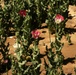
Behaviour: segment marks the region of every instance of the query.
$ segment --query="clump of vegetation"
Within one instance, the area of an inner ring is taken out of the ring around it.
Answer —
[[[68,0],[67,1],[65,0],[64,1],[60,0],[26,0],[3,0],[3,5],[1,2],[0,9],[0,55],[2,55],[2,58],[0,58],[0,65],[6,65],[6,70],[8,70],[8,69],[9,62],[12,70],[12,75],[39,75],[40,73],[39,68],[40,70],[41,63],[40,58],[40,54],[38,46],[39,40],[39,38],[40,32],[36,29],[41,28],[41,23],[46,23],[48,27],[49,33],[49,35],[53,33],[54,31],[55,37],[55,42],[51,42],[51,36],[49,36],[50,42],[50,47],[52,47],[48,50],[46,46],[47,54],[51,67],[50,67],[46,65],[46,74],[49,75],[63,75],[63,72],[62,67],[64,58],[61,52],[62,49],[64,45],[61,41],[63,35],[67,35],[66,34],[64,30],[65,30],[65,24],[68,18],[68,8],[69,4],[75,4],[75,0],[72,1]],[[14,53],[14,55],[10,55],[9,52],[9,44],[7,45],[5,45],[6,40],[8,36],[9,36],[12,35],[16,36],[16,49]],[[69,42],[70,44],[71,42],[69,36],[67,37]],[[56,51],[54,52],[53,53],[53,48]],[[1,70],[3,68],[1,67],[0,67]],[[12,31],[11,29],[12,27]],[[12,33],[13,31],[13,35]],[[11,58],[11,62],[10,60]]]

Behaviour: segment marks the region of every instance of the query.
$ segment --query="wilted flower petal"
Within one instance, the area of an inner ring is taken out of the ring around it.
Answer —
[[[15,48],[20,48],[20,44],[16,43],[12,46]]]

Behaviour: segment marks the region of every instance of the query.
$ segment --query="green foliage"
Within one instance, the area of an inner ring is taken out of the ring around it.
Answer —
[[[10,23],[9,19],[9,15],[6,9],[4,12],[1,6],[0,7],[0,72],[3,72],[8,71],[11,66],[10,56],[9,51],[9,47],[8,49],[9,45],[9,42],[6,46],[5,44],[8,34],[7,34],[9,31],[9,23]],[[10,65],[8,65],[9,62]],[[5,62],[6,61],[8,62]]]
[[[65,1],[67,0],[61,1],[63,0],[57,0],[55,1],[51,0],[48,2],[49,8],[47,10],[47,18],[45,22],[47,23],[49,31],[52,33],[55,33],[55,42],[51,42],[51,48],[49,52],[50,52],[48,56],[49,58],[50,63],[52,66],[52,68],[49,67],[49,70],[47,67],[47,75],[63,75],[62,65],[63,63],[64,58],[61,52],[62,49],[64,44],[61,42],[62,36],[65,35],[64,28],[65,30],[65,22],[67,21],[68,17],[68,10],[69,0]],[[58,14],[60,14],[64,16],[64,21],[59,24],[56,24],[55,21],[55,16]],[[53,51],[54,49],[54,53]],[[58,70],[59,68],[59,72]]]
[[[67,0],[61,1],[63,0],[55,0],[57,1],[50,0],[50,3],[48,0],[49,9],[48,7],[47,13],[47,17],[46,22],[48,25],[50,31],[53,32],[55,29],[55,25],[56,27],[54,19],[56,14],[60,14],[64,16],[65,20],[64,23],[65,23],[68,17],[68,10],[69,0],[65,1]],[[65,24],[63,24],[62,26],[64,29],[65,25]]]
[[[69,4],[72,5],[76,5],[76,0],[69,0]]]
[[[51,47],[49,51],[47,48],[46,48],[48,52],[47,53],[48,58],[50,63],[52,67],[51,68],[46,66],[47,74],[48,75],[61,75],[63,74],[62,67],[64,57],[63,56],[61,52],[61,51],[63,47],[63,43],[61,43],[62,36],[65,35],[64,28],[65,30],[65,22],[67,21],[68,17],[68,8],[69,4],[75,4],[76,2],[75,0],[71,1],[69,0],[65,1],[67,0],[4,0],[4,6],[1,6],[0,4],[0,52],[3,53],[4,59],[7,58],[9,58],[8,49],[9,44],[6,46],[5,44],[7,37],[11,35],[15,35],[16,37],[16,43],[18,47],[16,49],[14,53],[16,54],[12,55],[11,54],[12,66],[12,74],[15,75],[39,75],[39,71],[40,65],[41,65],[39,56],[40,54],[38,47],[38,39],[32,38],[31,33],[31,31],[35,29],[40,28],[42,23],[46,22],[48,27],[50,33],[51,31],[51,34],[54,30],[55,36],[55,42],[49,42],[51,43],[50,45]],[[59,24],[56,24],[55,21],[55,16],[58,14],[62,14],[60,15],[64,16],[64,21]],[[70,37],[66,36],[70,43],[71,42]],[[56,51],[54,52],[53,53],[53,48]],[[32,44],[33,42],[33,46],[31,47],[30,47]],[[60,70],[58,73],[58,69]],[[13,32],[14,34],[11,33]],[[12,27],[12,31],[11,29]]]

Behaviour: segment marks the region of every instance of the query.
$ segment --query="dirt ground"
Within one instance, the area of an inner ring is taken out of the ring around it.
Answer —
[[[64,42],[64,46],[62,50],[62,54],[63,54],[65,58],[63,68],[65,74],[71,75],[75,75],[74,68],[75,66],[76,68],[75,54],[76,56],[76,6],[71,6],[70,4],[69,9],[69,15],[73,16],[71,17],[73,18],[69,19],[68,20],[66,23],[66,28],[67,28],[71,29],[71,33],[70,33],[72,44],[73,45],[69,45],[68,42],[64,36],[63,35],[62,42]],[[46,49],[45,51],[45,46],[42,44],[48,45],[46,46],[50,47],[50,43],[48,30],[46,27],[42,27],[44,28],[38,30],[41,32],[40,37],[45,38],[39,41],[39,45],[38,45],[40,49],[40,53],[44,55],[45,55]],[[13,46],[15,42],[15,40],[16,40],[14,36],[10,37],[7,38],[7,42],[11,43],[10,44],[10,48],[8,49],[10,49],[10,53],[14,53],[14,49],[15,50]],[[43,56],[45,57],[41,58],[41,62],[44,64],[44,59],[46,59],[46,63],[48,63],[47,60],[48,62],[47,57],[48,56]],[[39,69],[42,71],[44,71],[39,75],[45,75],[44,70],[44,68]],[[55,34],[51,35],[51,41],[54,41],[54,35]],[[9,70],[8,74],[11,75],[12,75],[11,72],[11,70]],[[5,73],[2,75],[6,75],[6,73]],[[45,26],[45,24],[42,25]]]

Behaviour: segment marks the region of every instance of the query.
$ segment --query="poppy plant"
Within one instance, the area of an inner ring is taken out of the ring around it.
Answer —
[[[58,14],[57,14],[55,18],[55,23],[60,24],[63,20],[64,22],[64,17],[62,15]]]

